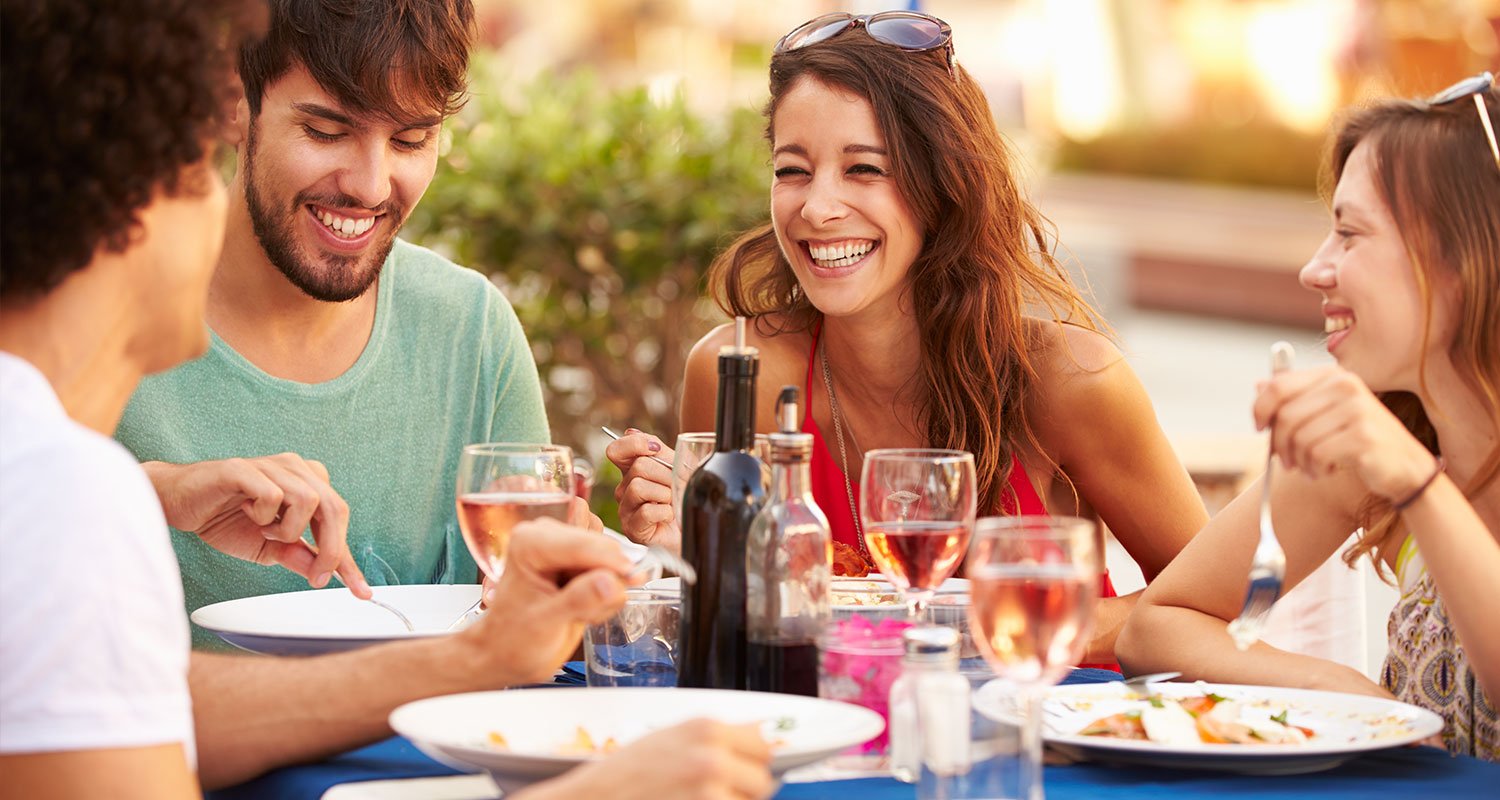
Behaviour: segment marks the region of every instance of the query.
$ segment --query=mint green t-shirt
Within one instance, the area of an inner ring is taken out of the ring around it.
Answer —
[[[215,335],[205,356],[142,382],[129,402],[116,436],[139,460],[182,463],[293,452],[326,465],[334,488],[350,505],[348,544],[371,585],[475,582],[479,573],[457,527],[454,493],[458,457],[464,444],[489,441],[548,442],[549,434],[536,366],[514,310],[496,287],[478,273],[459,267],[430,251],[398,240],[382,268],[372,337],[353,367],[333,380],[314,385],[279,379],[262,372]],[[180,564],[188,611],[223,600],[309,588],[304,578],[280,567],[256,565],[219,553],[194,535],[174,530],[172,540]],[[194,646],[215,646],[217,638],[194,626]]]

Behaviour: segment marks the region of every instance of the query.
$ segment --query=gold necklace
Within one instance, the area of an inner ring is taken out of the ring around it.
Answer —
[[[842,472],[851,514],[856,531],[856,541],[860,554],[868,564],[873,564],[862,530],[849,476],[846,450],[843,432],[843,427],[826,354],[826,339],[820,343],[820,358],[823,378],[828,396],[840,455]],[[850,435],[853,439],[854,433],[851,428]]]

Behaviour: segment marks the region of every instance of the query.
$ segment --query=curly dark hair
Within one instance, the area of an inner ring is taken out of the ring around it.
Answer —
[[[73,272],[87,265],[101,246],[112,253],[126,250],[138,223],[138,215],[159,190],[171,195],[202,190],[201,172],[188,168],[203,162],[228,102],[235,98],[234,58],[244,37],[264,27],[265,9],[261,0],[0,0],[0,204],[0,304],[25,302],[48,293]]]

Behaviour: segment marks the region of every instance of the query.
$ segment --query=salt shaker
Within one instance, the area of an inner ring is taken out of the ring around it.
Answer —
[[[956,630],[946,627],[918,627],[905,630],[902,673],[892,685],[890,696],[890,763],[892,775],[903,782],[917,783],[925,760],[929,771],[941,774],[957,775],[967,771],[969,761],[970,707],[970,683],[959,671],[960,635]]]

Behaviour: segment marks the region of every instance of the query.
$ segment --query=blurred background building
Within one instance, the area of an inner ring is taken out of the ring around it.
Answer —
[[[445,133],[445,164],[406,235],[491,274],[517,305],[542,371],[555,438],[602,462],[598,425],[640,427],[672,441],[685,350],[720,317],[700,295],[708,261],[735,233],[765,219],[770,169],[758,110],[766,98],[766,68],[774,42],[792,27],[822,13],[918,7],[953,24],[958,61],[984,86],[997,122],[1022,155],[1036,202],[1058,228],[1060,244],[1080,281],[1091,288],[1212,510],[1257,475],[1265,444],[1252,430],[1248,408],[1254,382],[1266,373],[1268,345],[1279,338],[1294,342],[1302,365],[1324,362],[1317,296],[1298,287],[1295,274],[1328,230],[1317,181],[1324,136],[1340,109],[1372,96],[1423,96],[1482,69],[1500,71],[1500,0],[930,0],[918,3],[802,0],[476,0],[483,23],[470,107]],[[1347,621],[1369,648],[1344,660],[1368,672],[1379,667],[1385,615],[1395,594],[1366,572],[1360,580],[1329,585],[1365,614]],[[1127,560],[1111,559],[1122,592],[1140,583]],[[608,519],[613,476],[605,467],[595,500]]]

